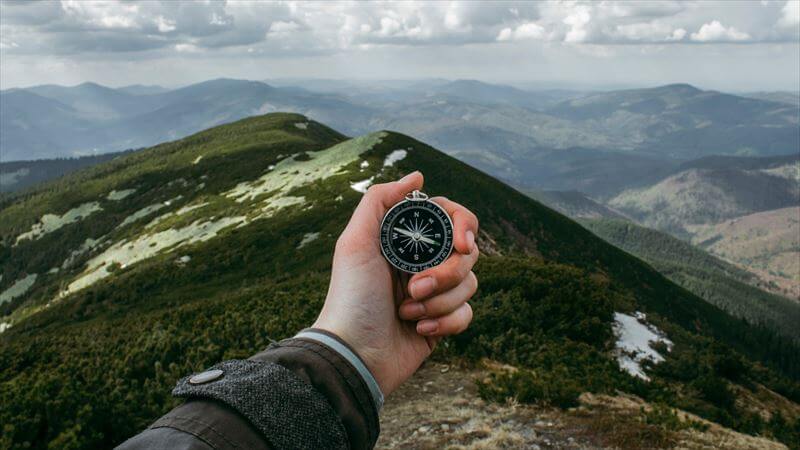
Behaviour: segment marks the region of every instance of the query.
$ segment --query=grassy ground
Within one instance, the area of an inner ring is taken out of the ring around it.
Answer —
[[[652,406],[634,396],[622,395],[613,396],[584,394],[578,407],[566,410],[518,404],[512,401],[503,404],[483,401],[478,395],[475,381],[485,377],[489,371],[500,367],[496,364],[490,364],[491,369],[462,367],[430,361],[410,380],[388,399],[381,414],[382,431],[376,448],[382,450],[412,449],[534,449],[669,448],[704,449],[778,450],[788,448],[774,441],[735,432],[681,411],[675,413],[682,425],[653,423]],[[699,423],[699,430],[686,424]]]

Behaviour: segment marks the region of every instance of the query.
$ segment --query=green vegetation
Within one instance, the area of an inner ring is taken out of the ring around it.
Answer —
[[[734,318],[673,283],[636,258],[597,238],[583,227],[476,170],[406,136],[385,132],[335,147],[343,154],[336,171],[305,172],[332,154],[319,152],[342,141],[345,137],[313,121],[304,130],[293,125],[308,119],[292,114],[270,114],[223,126],[74,173],[1,205],[0,291],[28,272],[41,274],[31,291],[7,305],[1,321],[13,323],[0,337],[0,421],[3,427],[0,448],[109,448],[135,433],[177,403],[168,395],[176,379],[226,358],[244,358],[310,324],[324,299],[334,242],[361,196],[349,184],[374,176],[376,182],[388,181],[417,168],[427,175],[426,192],[455,199],[472,209],[482,219],[480,241],[487,255],[475,269],[482,283],[474,300],[475,320],[468,332],[444,342],[434,357],[471,363],[487,358],[517,367],[516,373],[498,374],[480,387],[484,397],[566,406],[574,404],[579,392],[628,392],[652,402],[684,409],[746,432],[768,434],[796,446],[795,416],[757,422],[754,413],[738,402],[740,390],[762,385],[796,403],[800,401],[800,353],[795,345],[771,331]],[[119,243],[213,219],[243,217],[247,220],[218,230],[216,237],[179,244],[132,264],[109,261],[113,273],[61,299],[57,294],[82,274],[88,261]],[[652,380],[647,383],[620,370],[614,358],[613,312],[641,311],[675,343],[672,351],[660,348],[667,361],[644,367]],[[59,214],[88,201],[100,201],[103,210],[34,240],[14,241],[45,213]],[[270,188],[256,198],[232,197],[225,194],[244,182],[253,188]],[[116,227],[133,213],[158,202],[165,207],[126,227]],[[384,169],[383,158],[398,148],[408,149],[408,157]],[[273,187],[273,176],[252,184],[273,169],[277,176],[305,182]],[[103,200],[111,190],[137,189],[122,201]],[[103,242],[96,249],[74,255],[89,238]],[[298,248],[305,234],[320,236],[309,245]],[[282,160],[292,173],[280,174]]]
[[[759,283],[757,277],[665,233],[642,227],[627,221],[608,219],[582,219],[581,223],[601,238],[646,261],[671,280],[718,307],[737,317],[741,317],[749,322],[777,330],[786,337],[800,341],[800,304],[789,299],[768,293],[753,286]]]

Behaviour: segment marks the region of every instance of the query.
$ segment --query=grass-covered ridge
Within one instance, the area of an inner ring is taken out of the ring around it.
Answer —
[[[270,114],[219,127],[82,171],[46,185],[0,210],[2,290],[27,273],[40,274],[28,293],[3,305],[13,326],[0,334],[0,421],[5,426],[0,447],[108,448],[131,435],[176,403],[168,394],[177,378],[225,358],[242,358],[312,323],[324,297],[333,246],[361,196],[351,184],[368,179],[383,183],[416,169],[426,174],[426,193],[446,196],[471,208],[482,220],[478,240],[486,255],[476,269],[482,285],[474,301],[475,321],[469,331],[441,346],[435,357],[473,363],[485,357],[520,367],[516,377],[500,376],[480,389],[487,398],[517,397],[521,400],[569,406],[580,391],[609,392],[620,390],[686,409],[729,426],[794,442],[788,426],[771,425],[737,402],[737,389],[755,389],[760,385],[800,402],[798,349],[767,330],[753,328],[670,282],[645,263],[599,239],[578,224],[484,174],[410,137],[386,131],[350,141],[328,128],[297,115]],[[667,361],[646,369],[652,380],[648,383],[621,372],[614,357],[613,313],[641,311],[675,343],[672,352],[660,349]],[[122,242],[120,249],[152,234],[233,217],[247,218],[216,231],[216,236],[173,245],[123,267],[107,260],[108,275],[47,305],[86,270],[90,261]],[[46,213],[60,214],[89,201],[99,201],[102,210],[33,240],[14,241]],[[157,203],[165,206],[121,227],[131,215]],[[109,192],[136,188],[124,200],[107,200]],[[402,148],[408,156],[385,167],[387,156]],[[274,209],[274,201],[289,198],[294,202]]]

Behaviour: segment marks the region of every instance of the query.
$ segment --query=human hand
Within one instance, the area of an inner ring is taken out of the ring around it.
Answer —
[[[409,277],[398,273],[384,258],[380,250],[379,230],[382,219],[386,212],[409,192],[422,189],[424,179],[420,172],[413,172],[399,181],[374,185],[368,189],[336,244],[329,290],[322,310],[314,326],[334,333],[354,348],[375,377],[384,395],[388,395],[413,374],[433,350],[442,337],[463,332],[472,320],[472,309],[467,302],[477,289],[477,278],[471,270],[480,255],[475,240],[478,229],[478,220],[468,209],[443,197],[436,197],[431,199],[446,210],[454,223],[454,251],[444,263]]]

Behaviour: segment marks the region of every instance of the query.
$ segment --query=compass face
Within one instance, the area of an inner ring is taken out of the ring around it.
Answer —
[[[417,273],[442,263],[450,254],[452,250],[453,225],[451,220],[445,211],[435,203],[425,200],[420,201],[406,200],[394,206],[385,216],[381,225],[381,249],[384,255],[391,264],[402,271]]]

